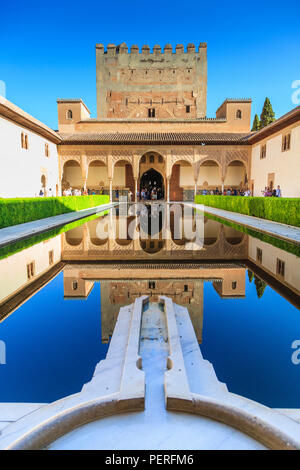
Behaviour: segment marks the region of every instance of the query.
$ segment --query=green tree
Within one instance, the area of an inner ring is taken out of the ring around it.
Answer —
[[[248,269],[248,274],[249,282],[251,283],[254,277],[254,275],[252,271]]]
[[[258,298],[260,298],[262,297],[264,292],[267,285],[264,281],[259,278],[260,277],[255,276],[254,278],[254,282],[256,287],[256,290]]]
[[[260,128],[260,122],[259,118],[257,114],[255,114],[255,115],[252,128],[251,130],[254,131],[258,131]]]
[[[260,128],[262,128],[275,121],[275,114],[273,110],[272,106],[268,97],[266,97],[263,108],[260,118]]]

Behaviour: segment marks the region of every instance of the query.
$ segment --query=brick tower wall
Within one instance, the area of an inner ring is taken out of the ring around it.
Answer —
[[[129,53],[125,43],[118,46],[112,44],[108,45],[106,51],[101,43],[96,45],[97,106],[97,113],[98,119],[110,118],[137,119],[157,118],[168,119],[188,119],[206,117],[207,73],[207,48],[206,43],[201,43],[197,52],[194,44],[189,44],[185,52],[183,45],[177,45],[174,53],[170,45],[165,45],[163,53],[160,46],[154,46],[152,53],[149,46],[143,46],[140,53],[137,46],[132,46]]]

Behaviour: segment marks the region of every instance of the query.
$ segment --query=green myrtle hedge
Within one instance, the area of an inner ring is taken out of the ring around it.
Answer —
[[[253,216],[274,221],[299,227],[300,225],[300,198],[288,198],[266,197],[225,196],[204,195],[199,195],[194,197],[196,203],[205,205],[230,211]]]
[[[31,198],[0,198],[0,228],[11,226],[31,221],[80,210],[94,207],[100,205],[109,203],[109,195],[93,195],[91,196],[78,196]]]

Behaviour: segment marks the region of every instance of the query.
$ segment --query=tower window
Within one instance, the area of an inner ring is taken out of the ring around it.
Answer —
[[[77,281],[73,281],[72,284],[72,288],[74,291],[78,289],[78,282]]]
[[[54,262],[54,251],[52,250],[50,251],[49,252],[49,265],[51,266]]]
[[[148,286],[148,288],[153,290],[153,288],[154,290],[156,285],[155,281],[149,281]]]
[[[30,280],[35,276],[35,265],[34,261],[28,264],[27,265],[27,279]]]
[[[45,156],[48,157],[49,157],[49,147],[48,143],[45,143]]]
[[[242,113],[241,110],[237,110],[236,114],[236,118],[239,119],[243,118],[242,117]]]
[[[232,290],[235,290],[237,286],[237,282],[235,281],[233,281],[232,284]]]
[[[282,151],[286,151],[291,149],[290,148],[291,134],[289,133],[287,134],[282,136]]]
[[[155,117],[155,108],[149,108],[148,111],[148,117],[153,118]]]
[[[30,148],[29,147],[28,142],[28,135],[23,133],[21,133],[21,148],[26,149]]]
[[[257,257],[257,262],[262,263],[262,251],[261,249],[257,247],[257,255],[256,259]]]
[[[284,277],[285,271],[285,262],[277,258],[277,275],[282,276],[280,277]]]
[[[186,105],[186,113],[190,113],[190,105]]]
[[[73,114],[72,110],[68,110],[67,113],[67,119],[72,119],[73,118]]]
[[[266,158],[266,144],[262,144],[264,145],[261,145],[261,149],[260,156],[261,159]]]

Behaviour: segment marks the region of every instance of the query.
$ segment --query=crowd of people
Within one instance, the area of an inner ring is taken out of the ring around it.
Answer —
[[[203,195],[220,195],[227,196],[225,195],[238,196],[250,196],[252,195],[250,189],[244,189],[228,188],[223,190],[223,192],[217,188],[214,190],[208,190],[204,189],[199,192]]]
[[[158,200],[163,198],[163,193],[161,188],[160,187],[156,188],[154,185],[154,187],[142,188],[141,190],[140,197],[141,195],[141,200]]]
[[[63,190],[63,196],[73,196],[90,195],[94,195],[98,194],[102,195],[104,192],[103,187],[100,188],[100,190],[90,189],[73,189],[72,187],[66,188],[68,189]]]
[[[203,195],[220,195],[227,196],[225,195],[236,196],[253,196],[250,189],[247,188],[245,189],[228,188],[223,190],[223,192],[217,188],[214,190],[207,190],[205,189],[199,192]],[[269,187],[265,187],[265,188],[262,192],[263,197],[282,197],[282,192],[280,187],[279,184],[275,190],[275,188],[273,189]]]
[[[208,190],[204,189],[199,191],[198,194],[205,195],[212,195],[235,196],[254,196],[248,188],[244,189],[228,188],[223,190],[223,192],[217,188],[214,190]],[[164,195],[162,189],[158,187],[146,187],[137,192],[137,200],[159,200],[164,198]],[[74,196],[104,194],[104,190],[102,186],[100,190],[82,189],[82,190],[70,187],[63,191],[63,196]],[[267,197],[282,197],[282,192],[280,187],[278,184],[277,188],[272,189],[272,188],[268,186],[262,191],[262,196]],[[47,194],[44,188],[40,190],[39,195],[41,197],[46,196],[55,196],[51,188],[48,188]],[[133,194],[131,190],[129,190],[128,195],[128,201],[131,202],[133,197]],[[117,188],[115,191],[115,196],[118,201],[119,198],[119,191]]]
[[[274,187],[272,190],[272,188],[268,186],[262,191],[262,195],[265,197],[282,197],[282,192],[280,186],[278,185],[276,189]]]

